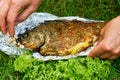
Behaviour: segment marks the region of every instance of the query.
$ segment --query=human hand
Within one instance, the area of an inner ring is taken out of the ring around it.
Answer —
[[[114,59],[120,57],[120,16],[119,16],[115,18],[106,24],[106,25],[101,31],[101,35],[97,45],[95,47],[90,53],[88,56],[89,57],[99,57],[103,59]]]
[[[34,12],[39,5],[41,1],[42,0],[0,0],[0,27],[4,35],[5,33],[6,35],[7,31],[9,32],[11,36],[14,36],[14,30],[15,24],[23,21],[33,12]],[[20,13],[18,13],[20,9],[23,9],[23,12],[19,14]]]

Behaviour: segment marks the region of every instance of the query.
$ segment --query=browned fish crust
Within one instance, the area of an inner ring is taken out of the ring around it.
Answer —
[[[72,21],[66,20],[57,20],[53,21],[48,21],[38,26],[32,30],[25,32],[27,33],[22,34],[22,36],[17,39],[21,42],[19,43],[23,44],[26,48],[28,48],[32,50],[39,50],[42,55],[64,55],[75,54],[81,51],[86,49],[95,43],[95,42],[99,37],[101,28],[104,27],[105,23],[106,22],[98,22],[86,23],[81,21],[73,20]]]

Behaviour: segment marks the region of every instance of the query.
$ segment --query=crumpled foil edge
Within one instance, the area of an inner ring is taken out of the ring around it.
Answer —
[[[14,38],[10,38],[8,33],[5,35],[2,34],[2,32],[0,32],[0,50],[4,52],[9,55],[12,54],[16,55],[20,55],[26,52],[28,50],[24,49],[24,46],[22,45],[18,47],[15,45],[17,44],[15,40],[17,37],[18,39],[18,34],[22,34],[23,33],[27,30],[28,30],[32,29],[38,25],[41,25],[39,24],[46,22],[44,21],[53,20],[61,20],[65,19],[70,20],[77,20],[82,21],[87,23],[96,22],[103,22],[105,21],[94,20],[83,18],[76,16],[75,16],[59,17],[51,14],[49,13],[36,13],[38,12],[31,14],[28,19],[27,19],[23,22],[18,24],[15,28],[15,34]],[[87,56],[94,47],[95,46],[92,46],[87,49],[81,52],[74,55],[60,56],[43,56],[39,54],[41,53],[35,52],[33,53],[33,57],[37,59],[44,60],[44,61],[49,60],[57,60],[66,59],[73,58],[79,56]]]

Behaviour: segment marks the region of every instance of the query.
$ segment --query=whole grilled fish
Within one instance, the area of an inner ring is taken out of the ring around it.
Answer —
[[[72,21],[66,20],[56,20],[52,21],[47,21],[44,23],[38,26],[31,30],[27,31],[23,34],[20,34],[17,40],[19,42],[25,46],[27,48],[34,51],[39,51],[41,55],[64,55],[75,54],[81,51],[86,49],[91,46],[98,40],[100,33],[101,28],[104,27],[105,23],[106,22],[96,22],[86,23],[81,21],[73,20]]]

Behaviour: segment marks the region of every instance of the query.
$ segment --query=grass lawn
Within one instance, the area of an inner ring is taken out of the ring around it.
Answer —
[[[106,0],[45,0],[45,1],[43,0],[43,2],[40,7],[39,7],[37,11],[42,12],[48,12],[54,14],[58,16],[77,16],[93,19],[106,20],[110,20],[115,17],[119,15],[120,11],[120,0],[110,0],[112,1]]]
[[[53,14],[57,16],[77,16],[91,19],[100,20],[108,21],[112,19],[120,14],[120,0],[43,0],[43,1],[40,6],[36,11],[39,12],[47,12]],[[18,72],[14,72],[14,68],[12,64],[14,63],[14,59],[12,58],[10,58],[2,53],[1,51],[0,53],[0,80],[21,80],[23,75],[24,74],[22,74]],[[110,76],[111,79],[109,80],[120,80],[120,58],[115,60],[114,60],[112,64],[112,69],[113,67],[112,74]]]

